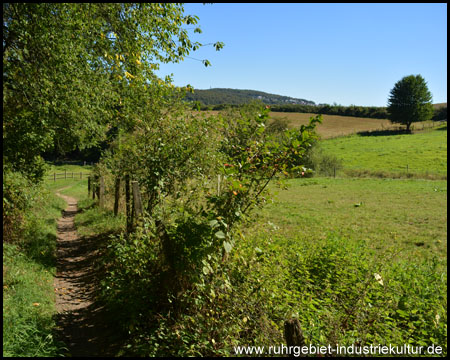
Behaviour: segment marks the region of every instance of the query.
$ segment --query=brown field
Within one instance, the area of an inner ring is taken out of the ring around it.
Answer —
[[[354,134],[359,132],[379,130],[398,129],[402,126],[397,124],[393,124],[387,119],[366,118],[345,116],[331,115],[322,115],[323,119],[323,122],[317,126],[317,133],[324,139],[332,138]],[[299,127],[299,126],[308,124],[310,118],[315,116],[318,114],[307,113],[273,112],[270,112],[270,120],[282,119],[287,121],[290,128]],[[413,124],[411,128],[419,130],[430,127],[434,125],[432,121],[426,121],[428,122]],[[205,111],[201,113],[216,115],[221,111]]]
[[[433,104],[433,107],[436,109],[444,107],[447,107],[447,103],[436,103],[438,104]]]
[[[317,126],[317,132],[323,139],[347,135],[363,131],[379,130],[397,128],[399,125],[392,125],[389,120],[385,119],[362,118],[358,117],[352,117],[333,115],[323,115],[323,122]],[[270,112],[270,117],[273,119],[284,119],[288,122],[290,127],[298,127],[303,124],[307,124],[310,118],[315,116],[317,114],[307,113]]]

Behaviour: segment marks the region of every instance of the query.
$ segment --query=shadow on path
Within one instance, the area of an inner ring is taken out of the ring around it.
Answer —
[[[112,324],[111,317],[97,298],[98,285],[103,272],[99,260],[105,245],[105,237],[78,237],[74,223],[74,218],[77,211],[77,203],[76,199],[56,193],[69,203],[58,222],[57,247],[57,270],[54,282],[56,301],[56,307],[58,312],[56,316],[57,330],[56,338],[65,343],[67,350],[66,356],[115,356],[120,348],[120,335]]]

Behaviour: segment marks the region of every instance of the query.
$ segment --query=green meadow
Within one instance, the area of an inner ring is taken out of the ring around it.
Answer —
[[[446,125],[442,125],[436,129],[407,134],[389,135],[388,131],[376,133],[372,135],[369,133],[342,137],[326,140],[320,144],[326,153],[334,154],[343,161],[344,170],[353,175],[360,173],[375,176],[394,176],[434,178],[446,179],[447,169],[447,130]]]
[[[270,346],[275,340],[283,341],[282,315],[298,317],[307,343],[326,345],[331,344],[386,344],[421,346],[440,345],[447,352],[447,185],[447,181],[412,179],[342,178],[289,179],[287,190],[280,190],[273,201],[259,212],[257,222],[245,231],[245,241],[239,241],[237,246],[238,258],[244,258],[251,270],[239,278],[244,280],[243,287],[262,289],[255,302],[272,304],[264,307],[265,315],[261,317],[261,309],[235,299],[245,309],[242,313],[253,314],[254,322],[277,324],[278,334],[272,336],[272,341],[266,340],[274,325],[258,333],[258,343]],[[240,271],[245,273],[246,267],[241,265]]]
[[[268,221],[278,228],[277,232],[287,237],[295,237],[301,235],[303,241],[313,241],[320,238],[325,238],[330,234],[337,234],[350,240],[365,241],[369,247],[382,250],[395,248],[402,257],[431,257],[435,255],[445,258],[447,249],[447,181],[400,179],[342,178],[311,178],[309,179],[293,179],[288,182],[289,188],[279,192],[274,201],[266,206],[261,213],[262,223],[267,227]]]

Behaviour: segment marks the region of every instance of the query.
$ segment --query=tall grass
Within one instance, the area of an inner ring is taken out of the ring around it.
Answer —
[[[20,239],[15,243],[3,243],[3,356],[28,356],[32,357],[51,356],[58,356],[62,354],[63,344],[57,342],[53,337],[55,324],[54,317],[56,313],[53,280],[56,269],[55,255],[56,243],[56,221],[61,215],[61,210],[65,208],[65,202],[48,191],[42,190],[32,209],[24,215],[24,230]]]

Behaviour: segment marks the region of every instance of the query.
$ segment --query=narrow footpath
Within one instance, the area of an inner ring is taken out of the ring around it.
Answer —
[[[98,280],[96,265],[96,261],[99,255],[98,240],[94,237],[79,237],[74,224],[74,218],[77,212],[77,199],[58,193],[64,189],[59,189],[56,194],[67,202],[67,206],[57,224],[57,269],[54,284],[56,298],[57,320],[57,337],[64,342],[68,350],[66,356],[82,357],[107,356],[114,356],[115,341],[114,330],[104,321],[107,317],[103,307],[99,305],[96,299],[97,284]]]

